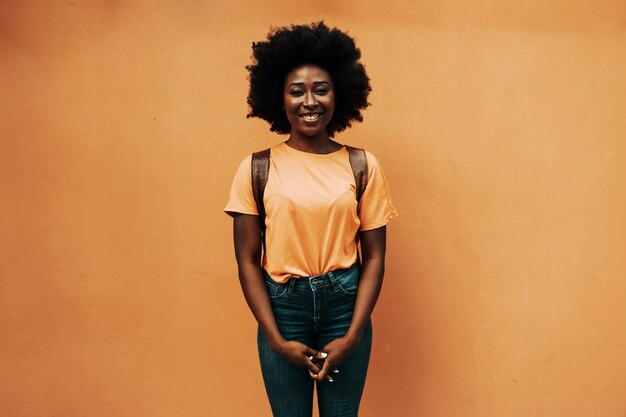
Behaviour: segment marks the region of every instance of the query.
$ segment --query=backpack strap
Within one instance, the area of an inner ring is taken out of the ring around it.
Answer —
[[[361,148],[358,148],[347,145],[346,146],[349,153],[349,159],[355,180],[356,188],[356,199],[360,202],[361,197],[367,186],[368,180],[368,165],[365,150]]]
[[[265,243],[265,218],[266,214],[263,199],[264,193],[268,178],[270,163],[270,148],[266,149],[252,154],[251,168],[252,184],[253,193],[259,215],[259,220],[261,228],[262,238],[262,248],[264,254],[266,252]]]
[[[367,186],[368,180],[368,167],[366,154],[364,149],[345,145],[349,153],[349,159],[355,180],[357,205],[360,202],[361,198]],[[356,237],[357,251],[357,264],[360,272],[362,267],[361,258],[361,248],[359,231],[357,233]]]

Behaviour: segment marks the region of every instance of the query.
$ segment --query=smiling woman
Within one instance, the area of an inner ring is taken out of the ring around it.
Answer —
[[[327,71],[315,65],[305,64],[291,71],[286,77],[284,91],[284,110],[291,126],[291,137],[298,135],[310,137],[326,136],[326,127],[332,119],[335,105],[335,94],[331,78]]]
[[[353,39],[340,30],[318,23],[308,26],[293,26],[272,31],[265,42],[253,43],[255,63],[247,67],[250,73],[249,117],[259,117],[269,122],[271,131],[290,134],[288,140],[244,158],[235,175],[225,212],[233,217],[235,250],[243,294],[258,323],[257,341],[262,374],[273,414],[277,417],[311,417],[313,390],[317,385],[320,417],[357,416],[366,377],[372,343],[371,315],[382,287],[386,241],[386,223],[397,215],[385,176],[376,157],[370,152],[338,143],[330,138],[356,121],[363,121],[361,110],[368,106],[369,82]],[[358,256],[359,241],[363,257],[362,264]]]
[[[277,28],[270,33],[266,41],[252,43],[254,63],[247,66],[250,76],[250,89],[247,101],[250,107],[247,117],[257,117],[269,122],[271,131],[286,134],[291,132],[291,126],[283,107],[285,81],[288,74],[302,64],[313,64],[325,70],[332,81],[336,104],[333,118],[326,127],[329,137],[351,126],[353,121],[363,122],[361,111],[369,106],[367,99],[371,88],[364,66],[359,62],[362,53],[356,46],[353,38],[336,28],[331,29],[321,22],[310,25],[293,25],[288,28]]]

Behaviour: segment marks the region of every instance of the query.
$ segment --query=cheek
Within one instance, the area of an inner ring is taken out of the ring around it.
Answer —
[[[288,113],[293,112],[297,105],[294,104],[293,101],[287,98],[286,97],[283,101],[283,110],[287,112]]]
[[[285,101],[284,105],[282,110],[290,124],[296,123],[298,120],[297,109],[298,108],[288,101]]]
[[[330,107],[335,108],[337,103],[335,94],[329,97],[328,104]]]
[[[296,108],[288,103],[285,103],[284,112],[285,112],[287,117],[289,118],[293,118],[296,116],[297,110]]]

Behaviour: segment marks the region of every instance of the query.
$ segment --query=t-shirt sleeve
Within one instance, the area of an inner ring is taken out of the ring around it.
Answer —
[[[397,211],[392,204],[391,194],[390,189],[383,171],[376,157],[368,151],[366,152],[368,167],[368,183],[359,203],[358,208],[358,213],[361,223],[358,231],[365,231],[381,227],[387,224],[387,222],[398,215]]]
[[[236,213],[258,215],[258,212],[252,189],[251,168],[251,161],[252,155],[248,155],[240,164],[234,176],[230,191],[229,199],[224,210],[228,215],[232,216]]]

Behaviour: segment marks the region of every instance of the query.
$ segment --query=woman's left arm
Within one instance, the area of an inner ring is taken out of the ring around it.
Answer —
[[[386,235],[386,226],[366,231],[360,233],[361,248],[363,257],[362,264],[362,269],[358,287],[356,302],[350,328],[344,337],[351,341],[356,346],[360,341],[367,325],[379,296],[382,286],[385,267]]]
[[[361,248],[363,257],[362,266],[353,316],[349,329],[345,335],[328,343],[322,350],[328,355],[319,374],[310,374],[313,379],[324,381],[329,369],[335,369],[356,347],[360,342],[380,293],[384,276],[386,243],[386,226],[366,231],[360,233]]]

